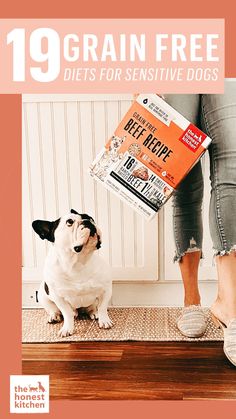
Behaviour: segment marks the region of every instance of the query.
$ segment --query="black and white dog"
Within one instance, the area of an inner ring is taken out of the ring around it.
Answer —
[[[38,295],[39,301],[49,315],[48,322],[53,323],[61,321],[61,314],[65,322],[59,332],[59,336],[64,337],[73,334],[74,328],[74,319],[78,314],[77,309],[83,307],[92,319],[98,319],[99,328],[111,328],[112,322],[108,315],[107,310],[108,304],[112,294],[112,281],[109,267],[98,254],[97,250],[101,245],[101,232],[96,226],[93,218],[86,214],[80,214],[73,210],[54,222],[39,220],[32,222],[32,227],[41,239],[46,239],[52,243],[52,245],[46,258],[44,269],[44,281],[41,283]]]

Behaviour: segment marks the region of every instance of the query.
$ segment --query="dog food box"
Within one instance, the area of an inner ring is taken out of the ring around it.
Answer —
[[[107,188],[115,193],[129,205],[148,219],[152,218],[166,202],[177,188],[183,179],[204,153],[211,142],[210,138],[158,96],[154,94],[140,94],[132,105],[103,149],[98,155],[90,167],[90,174]]]

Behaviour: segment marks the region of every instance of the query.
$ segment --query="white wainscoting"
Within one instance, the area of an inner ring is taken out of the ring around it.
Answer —
[[[35,292],[42,277],[42,268],[49,243],[39,239],[32,230],[31,224],[34,219],[56,219],[71,208],[92,214],[103,232],[103,242],[100,254],[111,264],[114,282],[113,305],[179,305],[182,301],[182,287],[177,266],[172,263],[174,251],[171,222],[171,203],[168,203],[155,220],[147,222],[116,197],[94,181],[88,174],[88,167],[103,144],[107,140],[130,105],[132,99],[132,95],[73,95],[23,95],[22,145],[23,149],[23,161],[22,165],[23,179],[23,302],[24,306],[35,306]],[[209,198],[209,183],[206,175],[204,222],[206,227],[204,247],[205,258],[201,264],[200,273],[203,303],[209,305],[215,291],[215,269],[212,265],[211,243],[207,226],[207,202]],[[207,158],[203,164],[206,174],[208,163]]]

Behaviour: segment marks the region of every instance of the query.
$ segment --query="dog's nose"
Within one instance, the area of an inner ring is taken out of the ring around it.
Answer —
[[[82,250],[83,245],[79,245],[81,246],[75,246],[74,249],[75,252],[78,253]]]

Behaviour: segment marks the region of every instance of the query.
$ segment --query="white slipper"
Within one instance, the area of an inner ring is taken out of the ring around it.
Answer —
[[[206,317],[204,312],[201,306],[199,305],[189,305],[191,306],[184,307],[181,314],[177,320],[177,326],[179,330],[184,336],[189,337],[199,337],[203,335],[205,333],[207,324],[206,321]]]
[[[228,325],[229,326],[227,326],[217,318],[215,316],[212,312],[212,319],[215,324],[217,327],[222,329],[224,334],[224,344],[223,349],[226,356],[233,365],[236,366],[236,318],[231,319]]]

